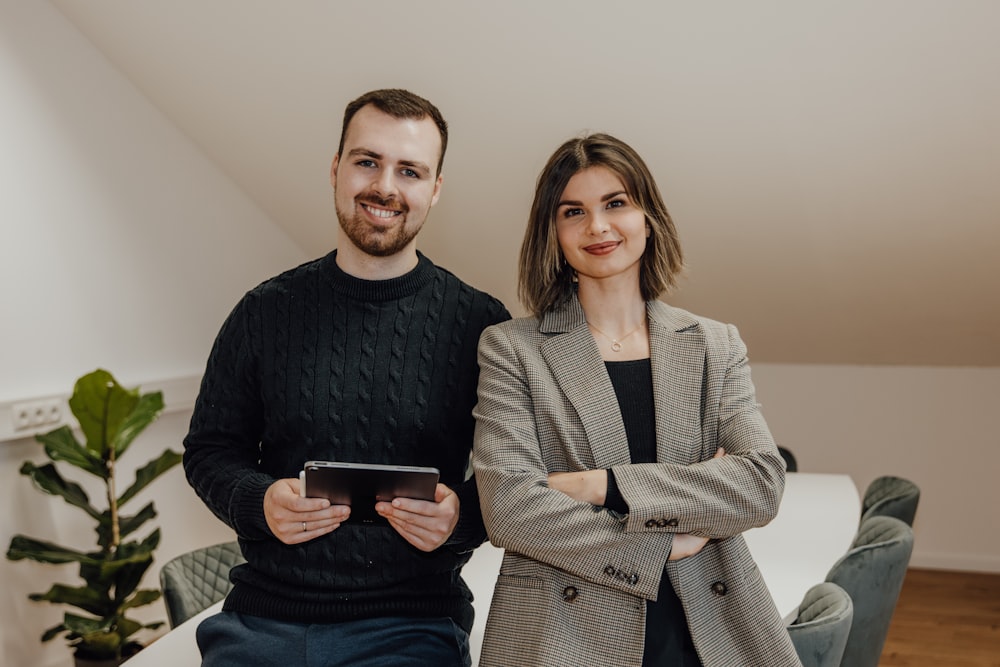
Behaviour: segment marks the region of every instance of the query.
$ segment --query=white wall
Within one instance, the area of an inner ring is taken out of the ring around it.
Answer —
[[[776,440],[796,453],[799,470],[850,474],[861,493],[876,476],[890,474],[909,478],[921,487],[921,498],[914,526],[915,542],[911,565],[930,568],[1000,572],[1000,540],[993,528],[1000,496],[997,472],[1000,468],[1000,444],[996,416],[1000,398],[1000,369],[830,366],[754,364],[753,375],[763,410]]]
[[[102,365],[128,385],[199,374],[218,326],[242,292],[275,272],[308,259],[184,137],[46,3],[6,0],[0,3],[0,339],[0,402],[69,391],[75,377]],[[754,376],[767,417],[778,440],[796,452],[802,470],[849,473],[861,491],[879,473],[908,475],[922,486],[914,565],[1000,572],[1000,539],[989,529],[1000,495],[993,477],[1000,464],[993,413],[1000,400],[1000,369],[794,366],[754,365]],[[72,581],[74,570],[0,560],[0,662],[5,665],[68,665],[67,653],[59,640],[43,646],[37,636],[61,618],[62,609],[27,601],[27,593],[46,590],[52,581]],[[16,471],[23,459],[40,460],[37,443],[28,439],[0,444],[0,539],[5,547],[18,531],[84,548],[93,543],[92,529],[79,512],[37,492]],[[163,538],[154,569],[181,551],[231,538],[228,530],[202,507],[176,468],[145,492],[156,501]],[[179,450],[190,414],[183,410],[165,415],[142,436],[127,456],[137,466],[169,446]],[[141,611],[147,620],[166,619],[159,603]],[[449,266],[449,256],[437,253],[435,259]],[[155,570],[146,585],[156,586]]]
[[[100,366],[109,369],[126,386],[200,374],[219,324],[243,292],[270,275],[308,259],[290,240],[119,74],[47,3],[30,0],[3,0],[0,9],[0,261],[0,401],[68,393],[77,377]],[[75,583],[76,569],[0,560],[0,665],[68,665],[68,654],[61,638],[41,645],[40,633],[61,620],[63,608],[26,600],[29,592],[43,592],[54,582]],[[35,490],[17,471],[23,460],[42,461],[39,444],[28,439],[0,444],[0,538],[5,552],[13,534],[22,533],[84,549],[95,544],[91,522],[81,512]],[[200,545],[231,539],[230,531],[199,504],[177,467],[144,492],[158,504],[163,540],[154,570],[172,556]],[[139,438],[125,459],[137,467],[170,446],[179,452],[190,411],[166,414]],[[166,618],[161,602],[140,610],[146,621]],[[156,571],[147,578],[147,585],[157,586]]]

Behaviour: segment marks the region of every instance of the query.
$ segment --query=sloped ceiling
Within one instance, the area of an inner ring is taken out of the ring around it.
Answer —
[[[410,3],[339,0],[119,0],[50,0],[108,59],[313,257],[333,248],[335,225],[328,175],[345,103],[373,87],[406,87],[436,102],[451,123],[443,196],[421,238],[422,250],[467,280],[495,294],[516,310],[514,266],[537,172],[558,143],[585,130],[608,131],[636,146],[657,176],[685,246],[689,269],[681,289],[667,300],[705,315],[739,324],[754,361],[786,363],[1000,366],[1000,39],[1000,3],[987,1],[887,0],[880,2],[638,2],[509,0],[502,3],[426,0]]]

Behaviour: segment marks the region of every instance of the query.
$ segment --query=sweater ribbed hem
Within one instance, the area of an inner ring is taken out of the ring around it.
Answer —
[[[471,632],[474,619],[474,610],[470,600],[456,595],[450,597],[430,596],[412,597],[408,596],[378,597],[359,599],[353,594],[344,594],[342,598],[321,601],[281,598],[268,594],[238,581],[226,598],[222,610],[296,623],[334,623],[368,618],[389,617],[450,618],[467,632]]]

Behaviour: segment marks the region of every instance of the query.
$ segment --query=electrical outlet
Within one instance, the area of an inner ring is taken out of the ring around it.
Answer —
[[[57,398],[51,398],[14,404],[12,407],[13,431],[22,431],[38,429],[47,426],[58,425],[62,420],[62,400]]]

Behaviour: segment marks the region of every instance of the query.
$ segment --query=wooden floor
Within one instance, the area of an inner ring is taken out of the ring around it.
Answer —
[[[879,665],[883,667],[1000,667],[1000,574],[987,574],[918,569],[911,568],[907,573]]]

